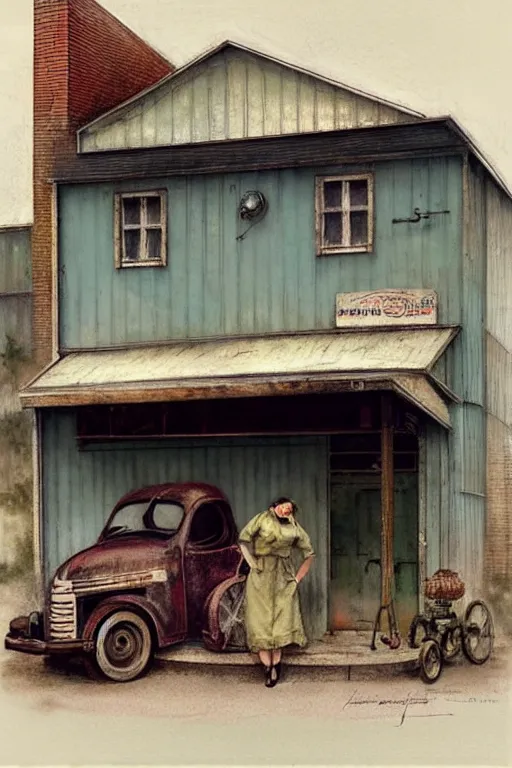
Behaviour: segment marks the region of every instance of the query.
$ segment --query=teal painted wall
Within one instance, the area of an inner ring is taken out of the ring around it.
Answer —
[[[439,322],[462,324],[462,331],[437,367],[439,373],[464,401],[451,407],[454,430],[449,435],[428,425],[426,454],[428,477],[426,497],[427,575],[440,566],[457,568],[477,589],[483,562],[483,528],[485,520],[485,372],[484,341],[486,244],[485,239],[485,207],[479,185],[470,173],[465,186],[461,159],[453,157],[382,162],[374,165],[376,234],[374,253],[316,258],[314,238],[314,174],[364,170],[369,166],[293,170],[155,180],[151,187],[166,186],[169,198],[169,266],[164,269],[114,270],[113,191],[148,188],[148,184],[73,186],[60,189],[60,345],[65,348],[93,347],[179,338],[332,328],[335,324],[334,307],[336,292],[388,287],[429,287],[439,292]],[[237,204],[243,191],[257,187],[269,197],[269,214],[241,242],[235,239],[246,227],[237,220]],[[435,210],[449,209],[451,213],[412,224],[392,224],[392,218],[409,216],[415,208]]]
[[[169,441],[165,444],[105,446],[79,451],[76,444],[75,421],[73,411],[45,411],[42,418],[43,494],[43,538],[45,579],[50,578],[60,563],[73,554],[94,543],[114,503],[128,490],[148,484],[172,481],[202,481],[219,485],[230,498],[239,528],[278,495],[293,495],[301,509],[300,520],[310,535],[317,555],[313,569],[301,588],[306,627],[310,635],[319,636],[325,631],[327,623],[328,529],[327,438],[216,440]]]
[[[426,287],[438,290],[440,303],[439,322],[458,323],[462,317],[461,250],[461,160],[455,157],[386,162],[375,164],[375,253],[315,257],[314,194],[315,173],[359,170],[364,167],[305,169],[155,180],[151,185],[131,182],[115,187],[109,184],[61,187],[59,199],[60,209],[60,344],[64,349],[193,337],[332,328],[335,324],[335,296],[337,292],[392,287]],[[169,206],[169,262],[166,268],[114,270],[113,194],[115,190],[167,187]],[[257,187],[269,198],[269,214],[240,241],[235,239],[247,226],[238,219],[237,206],[243,191]],[[435,210],[450,209],[450,214],[411,224],[392,224],[392,218],[411,216],[414,207]]]

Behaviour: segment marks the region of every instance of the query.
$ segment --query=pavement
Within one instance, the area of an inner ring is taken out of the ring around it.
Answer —
[[[426,687],[414,672],[391,667],[376,670],[360,665],[347,680],[344,668],[286,665],[282,682],[273,689],[265,689],[260,668],[252,665],[223,666],[159,660],[147,677],[124,685],[89,681],[79,666],[56,667],[39,658],[0,650],[0,765],[401,765],[512,765],[510,672],[512,657],[508,644],[499,644],[492,658],[481,668],[462,659],[446,667],[436,685]],[[24,610],[22,592],[13,590],[0,601],[0,627],[4,628],[9,617]]]

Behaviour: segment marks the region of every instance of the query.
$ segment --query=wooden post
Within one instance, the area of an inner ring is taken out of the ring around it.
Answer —
[[[393,453],[393,432],[392,405],[390,393],[384,393],[381,397],[381,525],[381,573],[382,577],[381,594],[381,604],[386,607],[390,604],[392,597],[393,569],[393,534],[394,512],[394,476]]]
[[[380,640],[393,649],[399,648],[401,642],[397,627],[393,597],[394,571],[393,543],[394,503],[393,427],[393,418],[392,397],[390,393],[384,393],[381,397],[381,561],[381,603],[376,617],[370,648],[376,650],[375,639],[377,634],[381,629],[381,619],[383,612],[387,615],[389,630],[389,636],[382,635]]]

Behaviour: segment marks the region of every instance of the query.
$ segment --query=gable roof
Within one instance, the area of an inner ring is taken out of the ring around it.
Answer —
[[[208,141],[282,135],[410,122],[424,117],[421,113],[332,80],[231,41],[225,41],[120,105],[78,130],[78,151],[82,153],[119,149],[136,149]]]

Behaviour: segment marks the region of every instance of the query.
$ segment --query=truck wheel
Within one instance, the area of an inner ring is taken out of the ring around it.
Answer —
[[[149,668],[153,659],[153,643],[150,629],[146,621],[136,613],[126,610],[120,610],[105,618],[100,624],[96,635],[94,655],[95,664],[103,676],[115,682],[128,682],[142,676]]]

